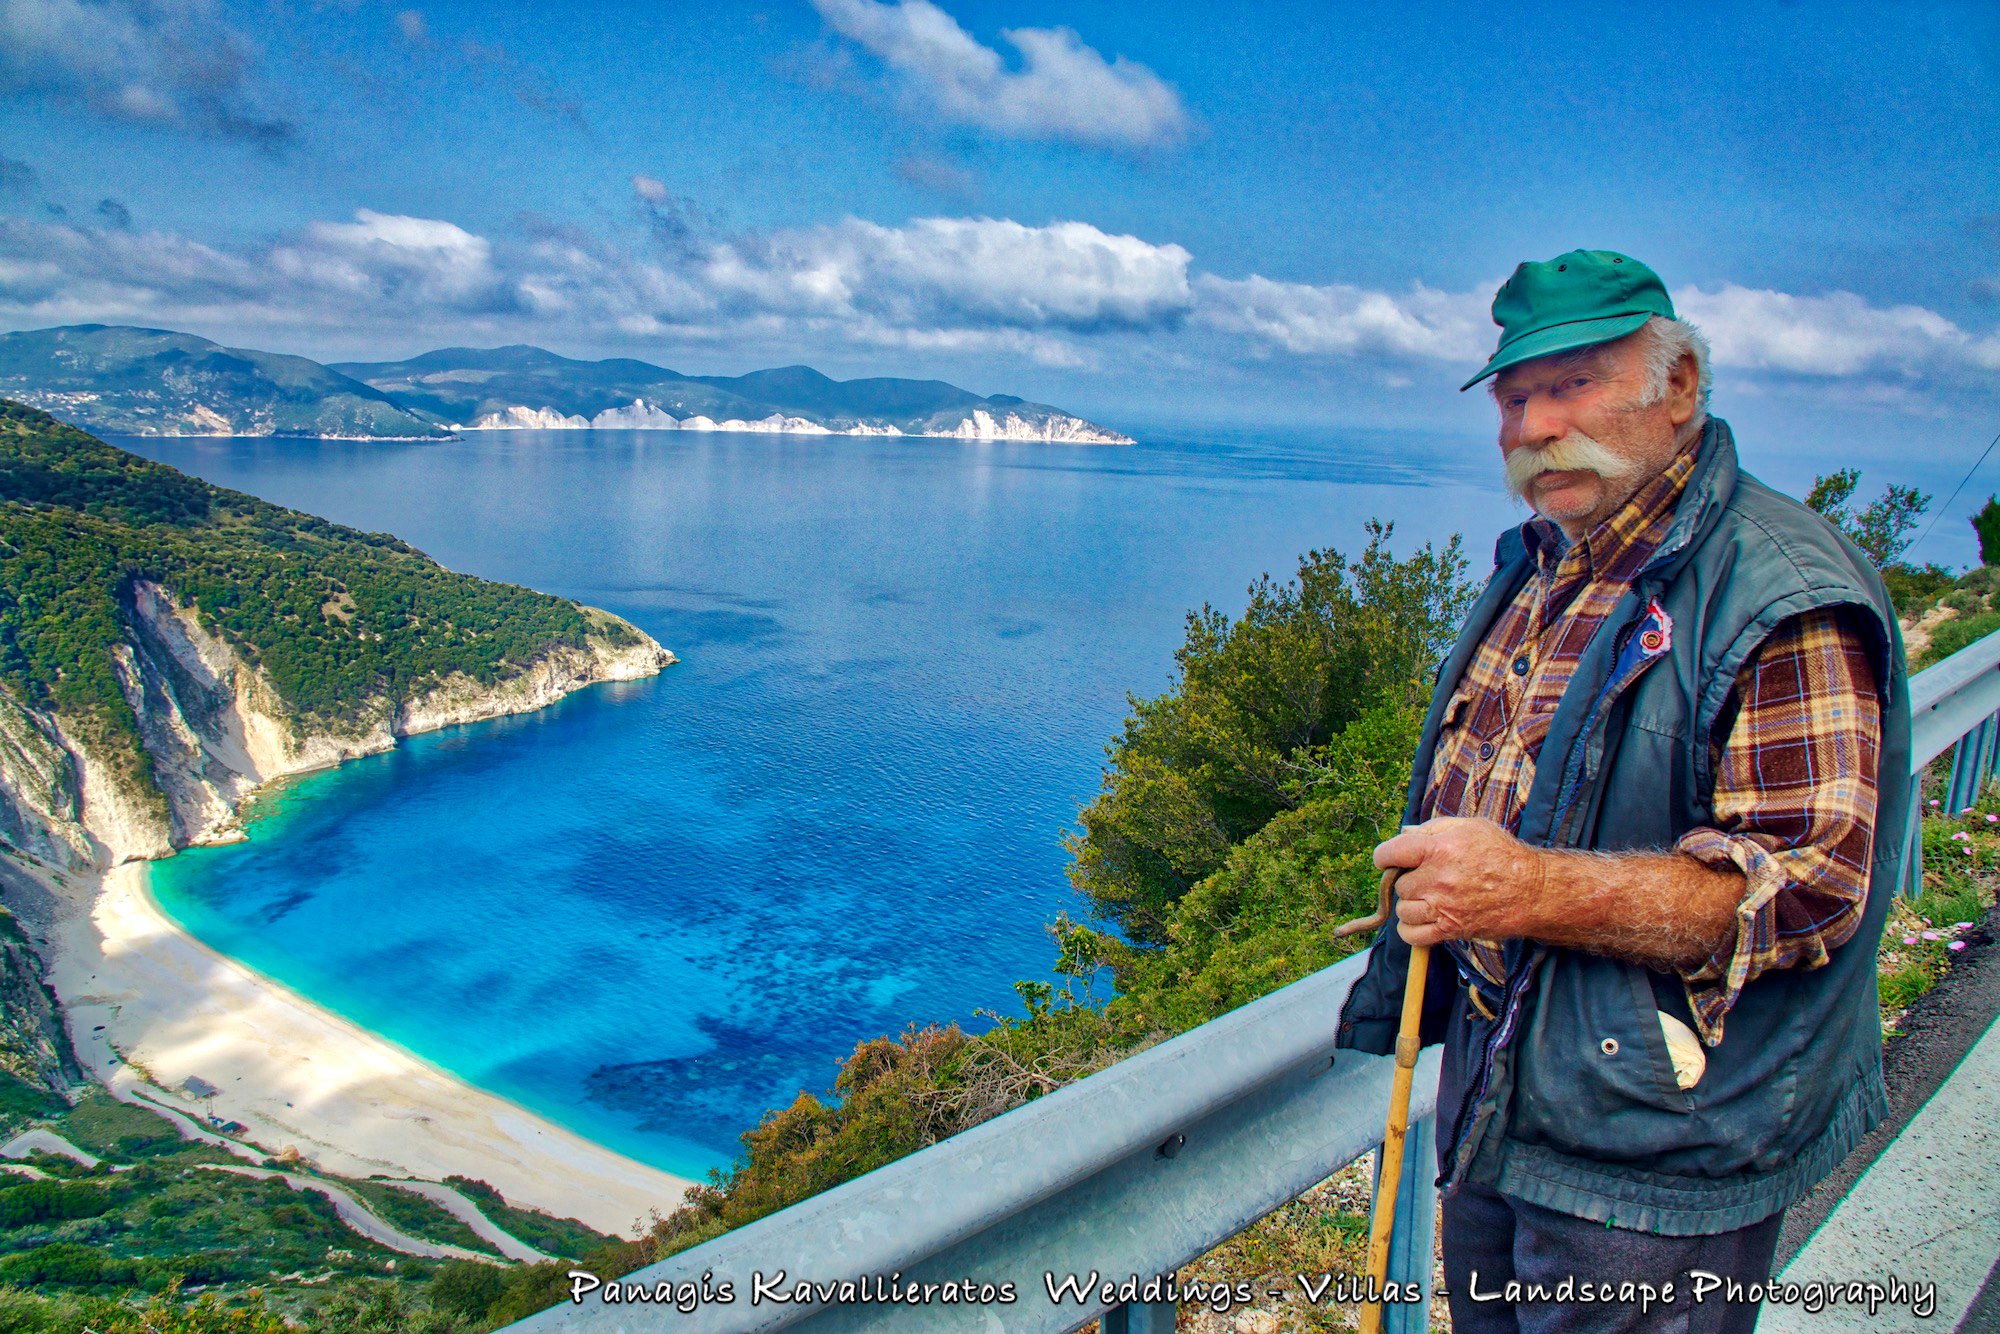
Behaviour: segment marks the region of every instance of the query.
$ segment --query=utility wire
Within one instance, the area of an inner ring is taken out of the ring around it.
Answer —
[[[1928,536],[1945,510],[1951,505],[1996,446],[2000,446],[2000,434],[1996,434],[1995,438],[1986,448],[1961,480],[1943,506],[1933,512],[1931,521],[1907,551],[1912,553]]]

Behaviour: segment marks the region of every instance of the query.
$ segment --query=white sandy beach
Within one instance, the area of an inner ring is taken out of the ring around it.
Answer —
[[[176,1090],[191,1076],[220,1088],[213,1110],[250,1127],[247,1138],[277,1155],[289,1147],[323,1170],[360,1177],[378,1173],[439,1180],[452,1173],[488,1181],[511,1202],[582,1220],[601,1231],[634,1236],[652,1211],[669,1212],[692,1183],[610,1151],[439,1069],[204,945],[167,918],[149,894],[145,864],[129,862],[107,873],[89,911],[73,911],[55,929],[51,981],[66,1009],[79,1057],[97,1079],[131,1085],[139,1072],[159,1089]],[[206,1109],[183,1095],[173,1100],[196,1114]]]

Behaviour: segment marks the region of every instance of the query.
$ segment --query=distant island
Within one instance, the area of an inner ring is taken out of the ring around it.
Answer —
[[[533,346],[440,349],[400,362],[323,364],[296,356],[227,347],[190,334],[122,326],[78,325],[0,335],[0,393],[82,428],[105,434],[161,436],[271,436],[390,440],[437,440],[469,431],[524,429],[690,430],[823,435],[909,436],[1100,445],[1131,444],[1130,438],[1053,407],[1008,395],[981,396],[941,381],[877,378],[837,381],[803,365],[728,377],[688,376],[637,359],[573,360]]]

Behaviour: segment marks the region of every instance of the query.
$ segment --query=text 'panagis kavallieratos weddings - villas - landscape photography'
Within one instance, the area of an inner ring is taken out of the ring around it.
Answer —
[[[1939,1195],[1899,1230],[1955,1240],[1848,1276],[1874,1191],[1999,1057],[1989,965],[2000,842],[1987,679],[2000,663],[2000,19],[1987,6],[1130,5],[1095,0],[0,0],[0,1328],[53,1334],[776,1328],[1239,1331],[1541,1327],[1534,1298],[1474,1303],[1452,1279],[1474,1184],[1613,1239],[1734,1234],[1762,1221],[1774,1250],[1762,1273],[1915,1285],[1863,1320],[1849,1300],[1762,1298],[1767,1329],[1905,1328],[2000,1317],[2000,1235]],[[1733,885],[1707,936],[1695,908],[1661,907],[1677,945],[1543,925],[1453,932],[1402,826],[1495,825],[1520,853],[1677,857],[1687,892]],[[1759,1025],[1777,996],[1818,1017],[1880,1010],[1828,1137],[1727,1157],[1743,1124],[1809,1122],[1812,1076],[1745,1058],[1793,1042],[1833,1062],[1833,1037]],[[1727,1228],[1585,1200],[1600,1116],[1635,1138],[1606,1171],[1687,1174],[1771,1206]],[[1385,966],[1439,933],[1428,994],[1499,1028],[1355,1037]],[[1855,636],[1847,654],[1803,648],[1786,715],[1769,635]],[[1373,1177],[1413,1083],[1399,1221]],[[1811,769],[1786,823],[1768,812],[1784,753]],[[1628,795],[1640,754],[1687,758],[1644,800]],[[1336,933],[1384,895],[1405,926]]]

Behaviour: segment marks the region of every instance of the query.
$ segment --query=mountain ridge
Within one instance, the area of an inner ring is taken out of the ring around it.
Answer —
[[[462,432],[504,429],[620,429],[913,436],[1099,444],[1131,444],[1130,438],[1048,405],[1005,394],[979,395],[940,380],[867,377],[841,382],[800,364],[733,376],[692,376],[634,358],[573,359],[530,344],[439,348],[400,361],[319,363],[303,357],[225,346],[195,335],[129,326],[87,324],[0,334],[0,392],[88,430],[111,434],[437,440]]]

